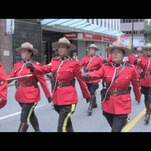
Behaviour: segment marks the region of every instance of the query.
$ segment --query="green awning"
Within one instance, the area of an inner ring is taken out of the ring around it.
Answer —
[[[107,28],[92,24],[88,23],[85,19],[45,19],[41,20],[41,25],[49,27],[50,25],[50,27],[54,27],[67,30],[71,31],[80,32],[88,32],[97,34],[102,35],[106,35],[114,37],[117,37],[121,35],[122,34],[124,33],[121,32],[116,30],[112,30]]]

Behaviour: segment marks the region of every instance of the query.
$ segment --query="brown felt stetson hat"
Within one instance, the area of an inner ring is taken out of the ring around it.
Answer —
[[[139,47],[135,50],[138,52],[143,52],[143,51],[142,47]]]
[[[76,48],[76,46],[70,43],[70,41],[65,37],[63,37],[59,39],[58,42],[56,42],[52,43],[52,47],[56,49],[58,49],[60,45],[65,45],[69,47],[69,50],[75,50]]]
[[[147,43],[143,48],[143,50],[151,49],[151,43]]]
[[[86,48],[89,50],[91,48],[95,48],[98,52],[99,48],[94,44],[92,44]]]
[[[31,50],[32,51],[34,55],[38,53],[38,50],[32,47],[34,46],[30,43],[28,42],[24,42],[26,43],[21,44],[21,47],[17,48],[16,49],[17,52],[21,53],[21,50],[26,49]]]
[[[126,47],[122,41],[120,40],[115,40],[117,41],[113,42],[113,44],[105,49],[106,52],[111,53],[112,50],[115,49],[120,49],[124,51],[125,52],[124,56],[127,56],[131,54],[132,53],[130,49]]]

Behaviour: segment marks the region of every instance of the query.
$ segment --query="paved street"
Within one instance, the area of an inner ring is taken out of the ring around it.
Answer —
[[[76,82],[76,86],[78,94],[79,99],[79,103],[77,105],[75,113],[71,116],[72,120],[75,133],[76,132],[110,132],[110,128],[106,120],[102,115],[101,108],[101,101],[99,92],[101,88],[101,84],[100,87],[97,91],[97,99],[98,107],[94,109],[92,115],[90,116],[87,115],[87,111],[88,105],[85,100],[82,96],[81,90],[80,90],[78,82]],[[7,105],[3,108],[1,109],[0,116],[0,132],[17,132],[20,121],[20,113],[21,109],[19,105],[15,100],[14,97],[15,91],[15,87],[13,84],[8,86],[8,101]],[[46,98],[44,95],[43,90],[41,90],[41,100],[38,104],[35,110],[35,114],[36,113],[39,120],[40,126],[42,132],[56,132],[57,130],[58,114],[54,111],[52,103],[50,104],[48,103]],[[135,100],[134,102],[134,96],[132,91],[132,95],[133,99],[132,106],[132,113],[130,114],[130,118],[129,127],[127,128],[128,124],[125,128],[125,132],[151,132],[151,122],[147,125],[144,124],[144,115],[143,108],[144,110],[144,105],[143,98],[141,101],[139,105]],[[30,126],[28,130],[28,132],[32,132],[34,131],[32,127]],[[47,81],[50,88],[50,83],[48,79]]]

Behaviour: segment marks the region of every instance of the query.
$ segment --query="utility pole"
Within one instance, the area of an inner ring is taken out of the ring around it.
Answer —
[[[132,39],[131,43],[132,41],[131,46],[132,53],[134,51],[133,48],[133,38],[134,26],[134,20],[132,18],[132,34],[131,35]]]

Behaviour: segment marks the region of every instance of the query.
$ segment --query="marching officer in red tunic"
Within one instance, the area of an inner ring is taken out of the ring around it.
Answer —
[[[45,74],[51,72],[52,72],[54,78],[54,82],[52,83],[53,87],[52,96],[52,103],[53,101],[55,111],[58,112],[59,116],[57,132],[74,132],[72,123],[71,119],[71,115],[75,112],[76,106],[78,102],[78,97],[77,92],[75,86],[75,80],[77,79],[79,83],[84,99],[85,97],[87,102],[89,102],[90,98],[90,94],[89,92],[86,84],[82,77],[80,62],[70,57],[69,56],[68,52],[76,49],[76,46],[70,43],[70,42],[67,38],[63,37],[64,38],[60,38],[57,42],[52,43],[52,47],[58,49],[58,52],[60,57],[58,58],[53,58],[49,64],[43,66],[43,67],[32,66],[29,65],[29,69],[30,68],[34,67],[34,72],[37,74]]]
[[[4,107],[7,103],[7,89],[8,91],[7,86],[7,75],[4,68],[2,64],[0,62],[0,74],[1,72],[0,77],[0,109]]]
[[[138,62],[141,60],[140,57],[143,56],[144,52],[142,48],[143,47],[139,47],[136,49],[136,53],[133,63],[137,71],[139,76],[140,76],[141,72],[143,72],[143,70],[141,66],[141,64],[140,66]]]
[[[40,89],[38,85],[38,83],[39,81],[41,85],[48,101],[51,101],[51,94],[45,79],[43,75],[38,75],[34,74],[33,70],[26,67],[27,64],[30,63],[34,65],[35,66],[39,67],[42,65],[41,64],[31,59],[34,54],[35,56],[38,52],[39,51],[32,47],[34,46],[28,42],[26,42],[22,44],[21,47],[16,49],[17,52],[21,53],[21,55],[22,61],[18,62],[14,64],[14,67],[11,72],[8,76],[8,79],[10,79],[14,77],[24,76],[27,75],[27,78],[23,78],[19,79],[16,80],[16,87],[17,89],[15,95],[16,100],[20,105],[22,109],[21,114],[21,122],[19,127],[18,132],[26,132],[30,123],[33,127],[35,131],[36,132],[40,132],[39,123],[36,115],[35,114],[34,110],[37,104],[40,100],[41,99],[40,94]],[[10,83],[11,81],[12,80],[8,81]]]
[[[83,76],[84,80],[93,79],[100,79],[104,78],[106,84],[106,88],[105,95],[103,99],[101,109],[102,107],[103,113],[103,114],[111,127],[111,132],[121,132],[122,128],[126,125],[127,121],[128,115],[131,111],[131,100],[132,100],[128,89],[131,82],[132,83],[134,93],[137,101],[140,101],[141,94],[139,86],[139,82],[138,75],[136,71],[136,70],[132,64],[126,62],[125,64],[123,61],[123,57],[131,54],[131,50],[125,47],[122,41],[118,40],[114,42],[113,42],[112,46],[109,47],[105,49],[107,52],[111,54],[112,58],[112,62],[107,62],[97,71],[91,72],[84,75]]]
[[[141,67],[143,70],[140,75],[140,79],[141,91],[144,96],[144,101],[146,109],[145,120],[146,124],[148,124],[150,119],[151,111],[151,43],[147,43],[145,47],[143,47],[144,53],[144,55],[140,57],[139,56],[139,60],[137,60],[137,65]]]
[[[89,50],[89,55],[84,57],[83,58],[81,61],[81,65],[84,69],[84,72],[87,73],[92,72],[98,70],[102,67],[103,62],[103,58],[97,55],[96,56],[96,51],[100,50],[99,49],[95,44],[91,44],[91,45],[87,47],[88,52]],[[88,87],[89,91],[91,95],[91,98],[88,109],[88,115],[91,115],[92,113],[92,109],[97,107],[96,95],[96,91],[99,87],[99,85],[100,79],[91,79],[87,81],[86,82],[86,83]]]

